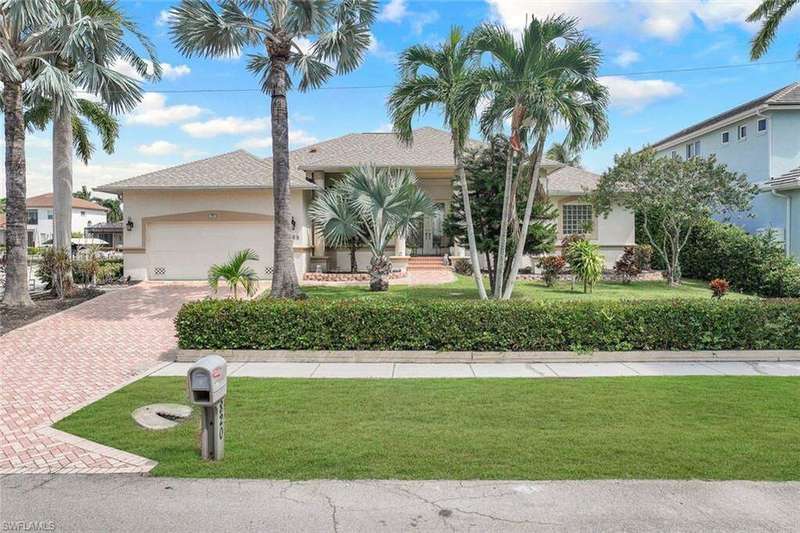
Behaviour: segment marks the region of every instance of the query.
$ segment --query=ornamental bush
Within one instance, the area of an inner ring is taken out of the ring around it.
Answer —
[[[177,315],[176,324],[180,347],[187,349],[385,350],[524,351],[775,349],[800,349],[800,302],[791,300],[692,300],[605,302],[546,302],[516,301],[504,302],[364,300],[332,301],[325,300],[287,301],[263,299],[254,301],[206,300],[186,303]]]
[[[768,297],[800,297],[800,264],[790,257],[786,257],[782,248],[771,235],[750,235],[738,227],[709,219],[695,228],[692,232],[683,253],[682,263],[683,273],[685,277],[709,280],[720,278],[727,280],[733,290]]]

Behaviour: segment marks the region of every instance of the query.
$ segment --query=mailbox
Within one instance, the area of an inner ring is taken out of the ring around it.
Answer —
[[[189,368],[187,375],[187,385],[189,397],[191,402],[202,407],[202,415],[200,439],[201,454],[204,459],[215,460],[222,460],[224,453],[225,413],[224,402],[227,391],[227,374],[226,361],[218,355],[210,355],[200,359]]]
[[[189,368],[188,375],[188,387],[191,402],[197,405],[206,406],[212,406],[224,398],[227,392],[227,373],[226,362],[222,357],[215,355],[210,355],[200,359]]]

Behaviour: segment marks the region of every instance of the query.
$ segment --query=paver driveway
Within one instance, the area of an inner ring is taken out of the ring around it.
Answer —
[[[207,288],[200,284],[143,283],[130,288],[113,291],[60,313],[0,336],[0,474],[14,472],[135,472],[148,470],[154,465],[146,459],[92,443],[47,427],[83,405],[96,400],[160,364],[175,346],[173,319],[182,302],[207,296]]]

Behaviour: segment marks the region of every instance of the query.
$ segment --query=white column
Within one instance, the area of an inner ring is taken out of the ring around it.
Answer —
[[[398,235],[395,240],[395,256],[399,256],[402,257],[406,256],[406,238],[404,234],[402,235]]]

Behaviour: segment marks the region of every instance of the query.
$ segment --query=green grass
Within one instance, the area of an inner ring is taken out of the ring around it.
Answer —
[[[800,478],[800,385],[797,378],[720,376],[638,378],[462,380],[293,380],[231,378],[226,406],[226,458],[220,463],[206,463],[198,458],[197,419],[165,432],[149,432],[137,427],[129,414],[137,407],[154,402],[185,402],[183,378],[145,378],[81,410],[56,424],[56,428],[160,461],[153,474],[165,476],[301,479],[324,478],[351,479],[595,479],[599,478],[796,480]]]
[[[693,298],[709,299],[712,294],[705,282],[693,280],[685,280],[679,288],[669,288],[663,281],[642,281],[625,284],[618,282],[600,282],[595,287],[593,293],[584,294],[578,283],[573,291],[569,282],[561,282],[553,287],[546,287],[543,282],[521,281],[516,283],[513,298],[548,301],[575,300],[597,301],[602,300],[627,300]],[[418,300],[443,299],[477,299],[477,290],[471,277],[457,276],[457,280],[451,283],[427,286],[409,286],[390,282],[390,290],[386,293],[378,293],[370,292],[367,286],[307,286],[302,289],[312,298],[342,299],[353,298],[392,298]],[[725,298],[748,298],[744,295],[730,292]]]

